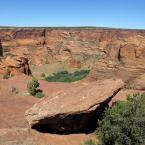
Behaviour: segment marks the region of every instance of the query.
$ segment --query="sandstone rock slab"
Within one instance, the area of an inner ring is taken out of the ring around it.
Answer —
[[[37,103],[25,112],[25,117],[30,125],[33,127],[39,125],[45,125],[45,127],[61,132],[69,132],[78,131],[80,130],[86,125],[96,112],[96,110],[100,107],[102,107],[102,103],[108,103],[115,94],[123,87],[124,83],[119,79],[109,79],[105,80],[101,80],[96,82],[88,82],[79,83],[67,89],[61,91],[55,94],[49,96],[43,99],[39,102]]]

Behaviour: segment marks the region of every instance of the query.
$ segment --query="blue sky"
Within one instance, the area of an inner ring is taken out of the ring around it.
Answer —
[[[128,28],[132,28],[145,29],[145,0],[0,0],[0,26],[90,26],[107,27]]]

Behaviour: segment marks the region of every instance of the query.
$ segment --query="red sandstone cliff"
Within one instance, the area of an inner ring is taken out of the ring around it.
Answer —
[[[91,29],[82,29],[84,28],[78,29],[68,29],[42,28],[38,28],[26,29],[18,28],[16,29],[0,29],[0,38],[4,56],[7,55],[15,50],[19,49],[20,50],[24,48],[28,50],[29,54],[30,63],[34,64],[39,65],[46,63],[52,63],[58,61],[78,62],[80,61],[82,65],[92,66],[97,65],[108,65],[109,67],[113,67],[119,64],[128,65],[129,67],[133,66],[140,67],[144,68],[145,66],[144,60],[145,56],[145,30],[132,30],[110,29],[99,29],[95,28]]]

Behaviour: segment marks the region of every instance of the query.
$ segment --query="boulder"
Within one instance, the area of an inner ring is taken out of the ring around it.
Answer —
[[[80,131],[81,130],[87,125],[94,115],[99,118],[101,114],[95,114],[100,110],[104,108],[102,107],[106,107],[114,95],[123,87],[124,83],[119,79],[105,79],[107,80],[102,80],[94,82],[86,82],[78,83],[72,87],[67,88],[55,94],[53,94],[43,99],[39,102],[37,103],[25,112],[25,117],[31,127],[45,126],[45,130],[46,128],[63,133],[74,132]]]

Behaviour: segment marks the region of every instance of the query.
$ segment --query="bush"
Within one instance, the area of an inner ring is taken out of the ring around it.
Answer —
[[[3,79],[8,79],[14,76],[15,75],[11,74],[8,73],[3,75]]]
[[[18,94],[19,92],[17,88],[16,87],[12,87],[11,89],[12,93]]]
[[[44,72],[43,74],[42,72],[41,77],[45,77],[46,76]]]
[[[41,98],[45,96],[45,95],[42,90],[38,89],[39,85],[39,83],[37,79],[33,77],[32,80],[33,81],[28,82],[27,87],[27,89],[30,95],[34,96],[38,98]]]
[[[5,74],[4,76],[3,74],[3,79],[9,79],[10,78],[10,74]]]
[[[94,141],[90,140],[89,140],[85,142],[84,145],[97,145]]]
[[[140,94],[136,94],[136,95],[128,97],[127,102],[120,102],[111,108],[107,109],[104,114],[104,118],[100,121],[99,122],[99,127],[96,132],[99,136],[103,145],[144,145],[145,143],[145,94],[139,95]]]
[[[45,95],[43,91],[39,91],[41,92],[37,92],[35,96],[35,97],[39,98],[43,98]]]
[[[88,75],[90,71],[88,70],[80,70],[82,71],[77,71],[73,73],[69,73],[68,71],[63,71],[56,73],[55,73],[51,76],[49,76],[45,77],[44,81],[45,80],[49,82],[72,82],[80,80],[84,78]]]
[[[35,96],[37,92],[37,88],[39,87],[39,83],[37,79],[33,77],[32,80],[33,81],[28,82],[27,86],[28,92],[31,94],[29,95]]]

